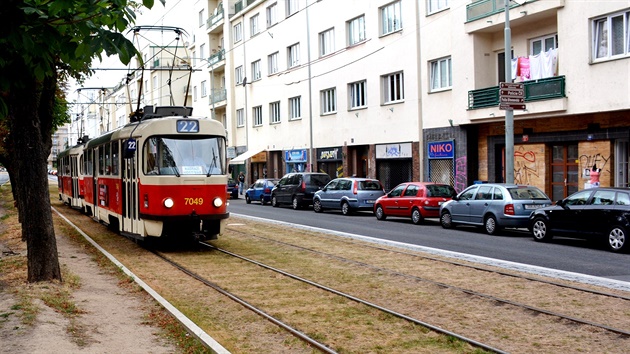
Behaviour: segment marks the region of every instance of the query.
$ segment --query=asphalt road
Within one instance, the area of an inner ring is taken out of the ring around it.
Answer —
[[[256,202],[248,205],[243,198],[230,201],[228,209],[234,216],[245,215],[297,224],[376,238],[500,260],[599,277],[603,277],[630,283],[630,254],[616,254],[607,250],[604,245],[586,241],[564,238],[555,238],[549,243],[539,243],[534,241],[527,230],[504,230],[496,236],[491,236],[474,227],[461,226],[448,230],[441,227],[438,220],[427,220],[426,225],[413,225],[410,219],[390,218],[384,221],[378,221],[372,213],[362,212],[347,217],[336,211],[327,211],[323,213],[316,213],[309,209],[295,211],[286,205],[276,209],[270,205],[263,206]]]

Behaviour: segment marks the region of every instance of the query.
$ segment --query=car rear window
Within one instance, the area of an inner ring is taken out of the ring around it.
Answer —
[[[327,175],[321,174],[315,174],[311,175],[304,175],[307,180],[310,178],[310,183],[316,186],[321,187],[325,186],[330,180],[330,177]]]
[[[427,190],[427,196],[430,197],[451,197],[456,194],[456,192],[452,186],[446,185],[428,185],[426,186]]]
[[[534,187],[521,188],[507,188],[513,200],[528,200],[535,199],[544,200],[549,198],[540,190]]]
[[[377,181],[360,181],[359,184],[359,189],[362,190],[381,190],[382,188],[379,182]]]

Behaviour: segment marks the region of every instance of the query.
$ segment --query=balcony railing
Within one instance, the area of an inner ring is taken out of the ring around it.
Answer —
[[[242,0],[235,3],[235,13],[236,13],[240,12],[243,8],[248,6],[255,2],[257,0]]]
[[[212,55],[208,58],[208,67],[212,66],[220,61],[224,59],[225,50],[223,49]]]
[[[208,19],[206,25],[206,29],[208,29],[215,25],[217,23],[221,21],[224,17],[224,11],[222,6],[220,7],[215,9],[215,13],[212,14]]]
[[[527,81],[523,82],[524,86],[524,92],[525,96],[524,101],[527,102],[565,97],[565,76],[558,76],[549,78]],[[499,105],[499,86],[495,86],[481,89],[469,91],[468,104],[468,109],[474,109],[490,107]]]
[[[505,8],[505,0],[479,0],[467,5],[466,9],[467,13],[467,22],[473,21],[479,19],[484,18],[497,13],[504,12]],[[510,4],[510,8],[521,6],[517,3]],[[535,0],[530,0],[529,2],[537,1]]]
[[[209,104],[214,104],[218,102],[225,101],[227,98],[227,90],[225,89],[212,89],[209,98]]]

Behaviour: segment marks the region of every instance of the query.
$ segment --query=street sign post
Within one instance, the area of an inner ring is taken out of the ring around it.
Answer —
[[[499,107],[500,110],[515,110],[513,109],[521,110],[525,110],[524,97],[524,87],[523,83],[512,83],[500,82],[499,99],[500,104]]]

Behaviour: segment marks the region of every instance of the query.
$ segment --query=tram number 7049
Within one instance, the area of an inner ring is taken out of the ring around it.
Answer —
[[[185,200],[185,205],[203,205],[204,201],[203,198],[199,197],[197,198],[184,198]]]

